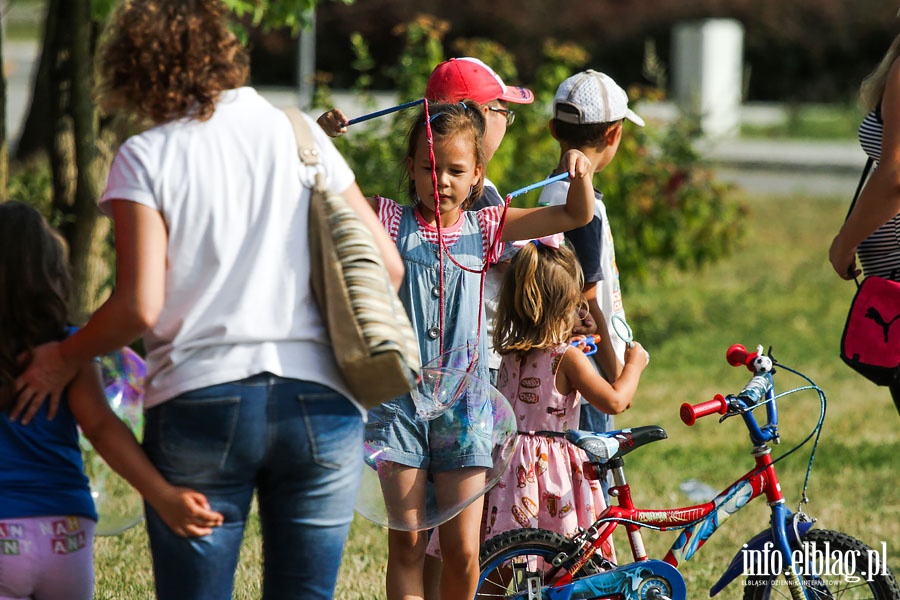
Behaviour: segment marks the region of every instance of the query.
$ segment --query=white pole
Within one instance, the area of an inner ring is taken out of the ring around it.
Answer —
[[[309,12],[309,27],[301,29],[298,40],[298,93],[299,107],[303,110],[312,109],[315,79],[316,51],[316,27],[315,8]]]

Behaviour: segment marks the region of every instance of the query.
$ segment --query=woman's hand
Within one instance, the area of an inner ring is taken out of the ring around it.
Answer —
[[[182,537],[197,537],[211,534],[214,528],[223,525],[224,519],[222,514],[212,510],[205,496],[198,492],[185,488],[170,486],[158,499],[154,499],[153,507],[167,525],[173,532]]]
[[[829,251],[829,258],[832,265],[837,274],[842,278],[846,280],[854,279],[862,273],[861,269],[856,265],[856,248],[852,248],[848,249],[843,247],[841,234],[840,233],[834,238]]]
[[[60,350],[61,344],[57,342],[50,342],[34,348],[31,353],[31,358],[25,369],[17,378],[15,383],[16,397],[9,413],[9,420],[15,420],[21,417],[21,422],[26,425],[30,422],[49,396],[48,418],[53,419],[57,413],[62,392],[78,372],[79,366],[66,360]],[[22,354],[19,360],[23,362],[28,360],[27,354]]]
[[[341,110],[337,108],[333,109],[319,116],[317,122],[324,132],[331,137],[337,137],[347,132],[347,125],[348,119]]]

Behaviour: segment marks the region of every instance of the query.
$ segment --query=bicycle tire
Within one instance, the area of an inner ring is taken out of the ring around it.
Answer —
[[[549,563],[555,556],[572,545],[571,539],[552,531],[533,528],[524,528],[503,533],[486,541],[483,545],[480,554],[480,574],[476,596],[476,600],[487,600],[510,597],[526,591],[529,581],[541,587],[550,583],[566,572],[563,567],[554,568]],[[613,563],[598,555],[590,559],[579,572],[581,576],[593,574],[614,567]]]
[[[869,577],[865,575],[870,548],[862,542],[848,535],[836,531],[811,529],[802,537],[803,542],[813,544],[820,550],[827,548],[829,558],[824,571],[817,575],[803,572],[803,581],[809,597],[813,600],[820,598],[848,600],[900,600],[900,588],[894,576],[886,566],[882,572]],[[762,575],[750,575],[745,580],[744,600],[766,600],[791,597],[784,574],[774,576]],[[810,565],[806,570],[815,570],[816,565]]]

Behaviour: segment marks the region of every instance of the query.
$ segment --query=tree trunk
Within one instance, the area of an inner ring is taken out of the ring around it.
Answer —
[[[100,216],[97,206],[99,193],[96,113],[90,98],[93,32],[90,0],[51,0],[48,7],[45,41],[38,78],[44,80],[35,87],[46,85],[48,90],[45,121],[51,126],[46,143],[52,173],[53,209],[60,217],[60,228],[68,243],[74,288],[70,311],[74,322],[82,322],[102,301],[101,293],[109,276],[109,270],[103,256],[109,227],[108,220]],[[38,112],[33,105],[29,119]]]
[[[96,309],[102,299],[100,294],[108,277],[108,268],[104,260],[103,251],[109,221],[101,216],[97,207],[97,202],[100,194],[97,113],[91,99],[93,26],[91,11],[91,0],[69,0],[72,13],[71,76],[70,112],[73,128],[74,142],[73,146],[76,183],[73,200],[74,226],[70,240],[72,252],[71,261],[75,283],[74,314],[77,318],[84,318]]]

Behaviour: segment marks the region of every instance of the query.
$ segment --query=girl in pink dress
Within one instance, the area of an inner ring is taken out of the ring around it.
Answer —
[[[600,375],[589,357],[569,343],[579,307],[583,304],[581,271],[574,254],[566,247],[560,247],[560,235],[525,244],[513,260],[501,286],[499,308],[493,343],[502,356],[497,387],[511,403],[517,419],[518,435],[510,464],[499,482],[486,497],[484,539],[518,528],[535,526],[570,536],[578,527],[588,527],[606,506],[599,482],[585,479],[581,470],[587,454],[563,438],[546,434],[578,427],[580,414],[579,401],[582,396],[603,412],[617,414],[630,407],[641,373],[648,363],[648,354],[636,343],[626,351],[624,368],[620,377],[611,385]],[[608,559],[615,560],[612,545],[603,549]]]

